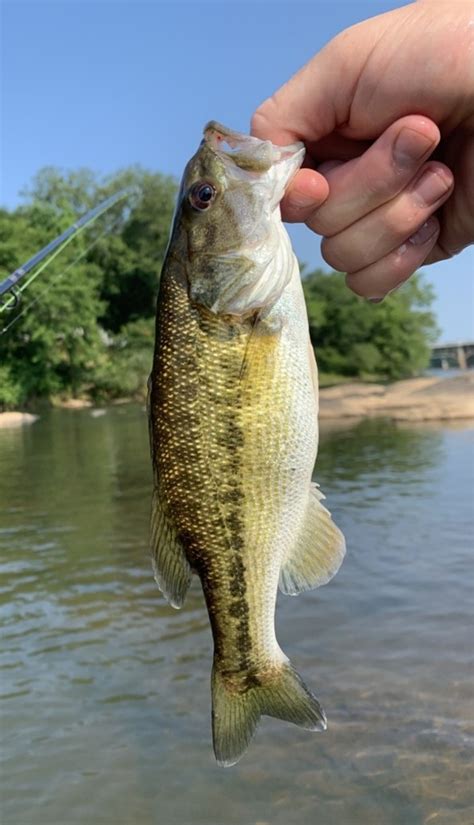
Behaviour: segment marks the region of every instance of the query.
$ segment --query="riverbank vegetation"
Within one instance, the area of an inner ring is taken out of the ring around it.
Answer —
[[[177,189],[175,180],[134,166],[104,180],[87,169],[64,174],[53,168],[41,169],[16,210],[0,209],[0,280],[70,225],[80,215],[123,186],[134,185],[138,194],[129,204],[118,204],[60,254],[25,292],[24,302],[10,313],[1,315],[0,329],[19,317],[0,339],[0,409],[30,406],[43,399],[53,403],[76,396],[103,402],[122,397],[143,399],[153,350],[156,295]],[[419,274],[382,304],[374,305],[356,297],[345,286],[341,273],[304,272],[303,279],[312,341],[316,351],[323,385],[346,379],[393,380],[421,373],[428,363],[430,346],[436,335],[436,323],[431,308],[434,293]]]

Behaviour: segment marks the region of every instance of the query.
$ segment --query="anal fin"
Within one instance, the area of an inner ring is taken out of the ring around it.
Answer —
[[[178,609],[182,606],[191,580],[191,568],[175,529],[171,523],[164,504],[160,499],[158,489],[154,489],[152,501],[151,530],[151,551],[154,576],[159,588],[171,606]]]
[[[342,533],[332,520],[330,513],[321,502],[324,497],[315,484],[311,484],[304,521],[300,532],[289,554],[283,561],[280,573],[279,586],[281,591],[286,594],[295,595],[303,591],[315,588],[328,583],[337,572],[343,560],[345,553],[345,540]]]

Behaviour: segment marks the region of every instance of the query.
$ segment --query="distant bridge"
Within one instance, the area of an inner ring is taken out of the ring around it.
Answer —
[[[431,354],[430,367],[442,369],[459,368],[459,369],[474,368],[474,341],[466,342],[442,343],[435,345],[432,349]]]

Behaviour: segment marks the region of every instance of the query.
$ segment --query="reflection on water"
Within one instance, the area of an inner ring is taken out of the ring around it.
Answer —
[[[1,600],[3,622],[1,689],[3,825],[79,825],[85,822],[121,825],[229,825],[335,823],[339,825],[470,825],[473,820],[472,629],[473,597],[471,556],[474,429],[400,426],[376,419],[349,427],[327,426],[322,435],[317,477],[328,496],[329,507],[348,540],[348,557],[336,580],[326,588],[296,598],[279,598],[277,624],[280,643],[321,699],[329,718],[329,731],[317,736],[266,718],[243,762],[228,771],[216,768],[211,751],[209,709],[210,631],[197,583],[180,613],[166,606],[154,585],[147,558],[147,528],[150,490],[150,468],[144,412],[136,407],[118,407],[95,419],[88,410],[51,412],[29,428],[0,431],[0,492]]]

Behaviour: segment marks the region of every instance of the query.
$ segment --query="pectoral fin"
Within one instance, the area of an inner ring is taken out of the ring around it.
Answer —
[[[191,580],[191,569],[183,548],[167,513],[165,505],[160,501],[159,492],[155,489],[153,493],[151,523],[151,549],[153,570],[155,579],[164,596],[173,607],[179,609],[182,605]]]
[[[302,528],[294,546],[283,563],[280,573],[279,586],[281,591],[286,594],[293,595],[325,584],[337,573],[345,554],[345,540],[342,533],[333,522],[329,512],[322,504],[320,499],[325,498],[316,485],[312,484],[310,490],[305,517]]]

